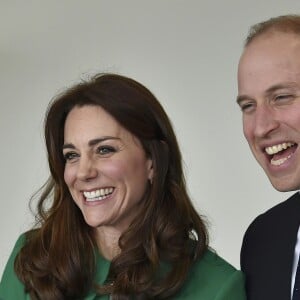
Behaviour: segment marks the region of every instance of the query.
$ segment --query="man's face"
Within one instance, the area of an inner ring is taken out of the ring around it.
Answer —
[[[266,33],[254,39],[245,49],[240,59],[238,71],[238,96],[237,101],[241,108],[243,116],[243,127],[244,133],[253,154],[266,173],[274,188],[280,191],[289,191],[299,189],[300,185],[300,143],[300,36],[290,33],[277,33]]]

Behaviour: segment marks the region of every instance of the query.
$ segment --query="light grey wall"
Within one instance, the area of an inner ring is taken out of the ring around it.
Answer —
[[[239,268],[239,252],[243,234],[251,220],[259,213],[289,196],[274,191],[253,158],[242,135],[241,114],[235,102],[237,92],[236,79],[236,69],[244,38],[251,24],[276,15],[300,12],[300,1],[287,0],[278,1],[268,0],[257,0],[249,1],[235,0],[219,1],[163,0],[57,1],[10,1],[0,0],[0,134],[1,138],[0,157],[0,185],[1,189],[0,212],[0,275],[17,236],[31,226],[33,218],[28,209],[28,201],[32,193],[40,187],[48,176],[42,133],[43,116],[50,99],[62,89],[91,74],[103,71],[116,72],[130,76],[144,83],[159,98],[173,122],[183,153],[189,191],[199,212],[207,216],[210,226],[211,246],[231,263]]]

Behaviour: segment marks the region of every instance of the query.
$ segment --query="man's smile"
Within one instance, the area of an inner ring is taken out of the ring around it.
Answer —
[[[289,159],[291,158],[297,147],[297,144],[292,142],[285,142],[283,143],[282,143],[266,147],[264,148],[266,154],[267,152],[268,157],[271,158],[270,163],[275,166],[279,166],[281,165]]]

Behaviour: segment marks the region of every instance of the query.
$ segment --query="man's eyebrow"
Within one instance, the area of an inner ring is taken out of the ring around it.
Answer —
[[[120,138],[110,136],[106,136],[104,137],[98,138],[90,140],[88,143],[89,146],[92,147],[98,144],[107,140],[120,140]],[[74,149],[76,148],[72,143],[68,143],[63,145],[62,149]]]
[[[288,88],[294,88],[296,84],[291,82],[287,83],[283,83],[277,84],[272,86],[266,90],[265,94],[268,95],[273,93],[277,90]]]
[[[288,88],[295,88],[296,84],[297,83],[290,82],[286,82],[288,83],[284,83],[276,84],[267,89],[264,94],[267,95],[269,95],[273,93],[278,90]],[[237,104],[241,105],[240,104],[241,102],[248,99],[253,99],[250,96],[246,95],[239,95],[236,100]]]
[[[237,96],[237,97],[236,101],[238,105],[240,105],[242,101],[246,100],[247,99],[251,99],[251,97],[246,95],[241,95]]]

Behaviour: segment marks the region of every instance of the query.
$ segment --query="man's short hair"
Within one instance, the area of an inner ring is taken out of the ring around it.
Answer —
[[[280,32],[300,34],[300,15],[293,14],[289,14],[271,18],[265,21],[256,24],[252,26],[251,27],[249,31],[248,35],[245,41],[245,47],[249,45],[252,41],[252,40],[261,35],[264,33],[270,32]]]

